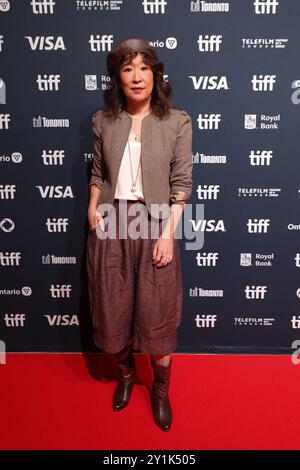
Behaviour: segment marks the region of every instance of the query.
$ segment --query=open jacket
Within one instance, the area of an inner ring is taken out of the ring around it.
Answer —
[[[171,107],[169,115],[161,119],[151,112],[143,118],[141,126],[141,167],[144,199],[148,212],[154,217],[161,217],[156,205],[161,203],[170,205],[182,201],[186,201],[191,197],[192,183],[192,121],[187,112]],[[89,186],[95,185],[102,189],[99,204],[112,204],[114,199],[119,169],[132,124],[132,118],[125,110],[121,110],[116,120],[106,117],[100,109],[92,116],[92,123],[94,139],[94,156]],[[103,216],[109,211],[100,210]]]

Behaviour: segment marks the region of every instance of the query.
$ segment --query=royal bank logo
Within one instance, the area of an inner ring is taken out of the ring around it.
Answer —
[[[226,76],[199,76],[198,78],[195,76],[189,76],[189,78],[191,78],[194,89],[197,90],[201,89],[202,90],[229,90],[228,82]]]
[[[244,128],[247,129],[251,130],[255,129],[266,130],[278,130],[279,128],[280,121],[281,117],[280,114],[274,115],[263,115],[263,114],[258,116],[255,114],[245,114],[244,117]]]
[[[241,253],[240,258],[240,265],[243,266],[248,267],[252,265],[252,253]]]
[[[277,8],[279,4],[279,0],[254,0],[253,4],[254,6],[254,10],[255,14],[276,14],[277,12]]]
[[[240,256],[240,265],[244,267],[248,267],[252,266],[259,267],[272,267],[274,259],[274,253],[266,254],[257,253],[253,256],[252,253],[241,253]],[[254,257],[254,262],[251,261]]]
[[[220,52],[221,48],[222,40],[222,35],[211,35],[205,34],[207,35],[199,35],[199,37],[197,41],[199,50],[201,52]]]
[[[56,4],[56,0],[30,0],[30,4],[32,8],[32,13],[35,14],[54,14],[54,8]]]
[[[97,75],[85,75],[85,89],[89,91],[93,91],[97,90]]]
[[[230,8],[230,6],[229,2],[217,1],[209,2],[201,0],[197,0],[195,1],[191,1],[190,6],[190,10],[191,12],[212,13],[225,13],[229,12]]]
[[[166,7],[168,3],[166,0],[142,0],[143,9],[145,14],[165,14],[166,12]]]
[[[286,38],[242,38],[241,41],[242,48],[265,49],[282,49],[286,48],[286,47],[288,43],[288,39]]]
[[[257,117],[255,114],[246,114],[244,118],[244,125],[245,129],[256,129]]]

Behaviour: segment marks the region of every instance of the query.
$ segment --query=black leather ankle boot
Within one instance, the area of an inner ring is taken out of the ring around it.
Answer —
[[[166,367],[157,363],[153,359],[151,355],[151,363],[154,373],[154,379],[151,394],[151,402],[153,414],[154,419],[157,425],[164,431],[169,431],[171,426],[172,420],[172,411],[168,394],[171,370],[171,366],[172,358],[170,358],[170,364]]]
[[[115,355],[119,367],[119,371],[118,384],[115,390],[113,400],[113,407],[114,411],[118,411],[122,409],[128,405],[134,383],[136,378],[135,373],[134,360],[132,350],[132,346],[128,345],[120,352]]]

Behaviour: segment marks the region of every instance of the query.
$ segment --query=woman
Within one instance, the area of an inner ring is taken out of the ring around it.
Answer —
[[[127,405],[136,379],[134,365],[133,350],[149,354],[154,372],[154,380],[151,392],[151,402],[155,422],[163,431],[169,431],[172,420],[172,411],[168,394],[171,368],[171,354],[177,347],[177,329],[181,321],[182,311],[182,286],[180,253],[178,239],[174,237],[176,228],[192,189],[192,126],[190,116],[185,112],[172,107],[170,102],[171,86],[163,77],[163,65],[159,60],[155,49],[142,39],[127,39],[118,44],[107,56],[107,67],[112,86],[103,94],[106,107],[93,115],[94,157],[90,182],[90,198],[88,210],[89,231],[87,251],[87,265],[90,302],[95,344],[105,352],[115,354],[119,367],[119,377],[113,400],[113,410],[118,411]],[[146,238],[127,235],[121,238],[119,231],[132,222],[133,209],[146,213]],[[104,236],[115,223],[118,232],[116,237]],[[149,231],[154,220],[158,226],[159,236],[154,236]],[[167,215],[160,209],[167,206]],[[123,209],[126,205],[127,211],[125,215]]]

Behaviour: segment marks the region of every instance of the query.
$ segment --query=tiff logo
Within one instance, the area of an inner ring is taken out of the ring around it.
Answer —
[[[195,318],[196,326],[199,328],[206,328],[215,327],[215,324],[217,320],[217,315],[201,315],[197,314]]]
[[[217,252],[213,253],[212,252],[208,253],[202,252],[204,253],[197,253],[196,257],[197,265],[197,266],[204,267],[208,267],[215,266],[219,256]]]
[[[89,43],[91,48],[92,53],[93,52],[106,51],[111,51],[111,47],[113,42],[113,35],[102,35],[96,34],[98,35],[90,35]]]
[[[220,51],[220,47],[222,43],[222,35],[211,35],[205,34],[207,35],[199,35],[199,38],[197,42],[199,47],[199,51],[202,52],[218,52]]]
[[[3,129],[8,129],[9,127],[10,118],[10,114],[0,114],[0,130]]]
[[[219,129],[219,124],[221,120],[221,114],[199,114],[197,120],[199,129],[204,130]]]
[[[30,5],[31,3],[33,15],[34,14],[54,14],[54,7],[56,3],[54,0],[31,0]]]
[[[63,165],[63,160],[65,157],[65,151],[63,150],[53,150],[55,151],[49,150],[50,151],[43,150],[41,157],[44,165],[49,166]]]
[[[59,83],[61,82],[60,77],[60,75],[43,75],[43,79],[39,73],[36,82],[37,82],[39,91],[58,91],[59,89]]]
[[[144,13],[147,14],[164,14],[165,12],[165,8],[167,5],[167,1],[163,0],[143,0],[142,3],[142,4],[144,8]]]
[[[206,199],[210,200],[212,199],[216,200],[218,198],[218,194],[220,190],[220,186],[218,185],[198,185],[198,187],[196,191],[198,195],[198,199],[203,200],[201,199]]]
[[[55,285],[51,284],[50,289],[50,291],[51,297],[56,298],[70,298],[71,291],[72,289],[71,285],[66,285],[62,284],[62,285],[57,284]]]
[[[295,329],[299,329],[300,327],[300,315],[296,316],[295,315],[291,318],[292,328]]]
[[[261,151],[251,151],[250,156],[249,154],[250,164],[252,166],[269,166],[273,157],[273,151],[269,150],[265,150]]]
[[[0,188],[0,199],[14,199],[14,198],[16,191],[16,185],[2,185],[1,183]]]
[[[6,327],[24,327],[25,325],[25,314],[5,314],[4,317],[4,322]]]
[[[46,224],[47,228],[47,231],[53,233],[53,232],[56,233],[67,232],[68,220],[67,218],[51,218],[53,219],[47,218]]]
[[[0,252],[0,265],[5,267],[8,266],[20,266],[21,252]]]
[[[276,10],[278,5],[279,5],[279,1],[277,0],[254,0],[253,4],[255,8],[255,14],[276,14]]]
[[[267,233],[268,229],[268,228],[270,225],[270,219],[248,219],[247,225],[249,234],[250,233]]]
[[[296,253],[296,255],[294,259],[295,259],[295,263],[297,267],[300,267],[300,253]]]
[[[274,85],[276,82],[276,75],[253,75],[253,77],[251,81],[252,85],[254,91],[273,91],[274,89]]]
[[[265,298],[265,294],[267,290],[267,286],[261,286],[257,285],[259,286],[246,286],[245,291],[245,295],[246,299],[263,299]]]

